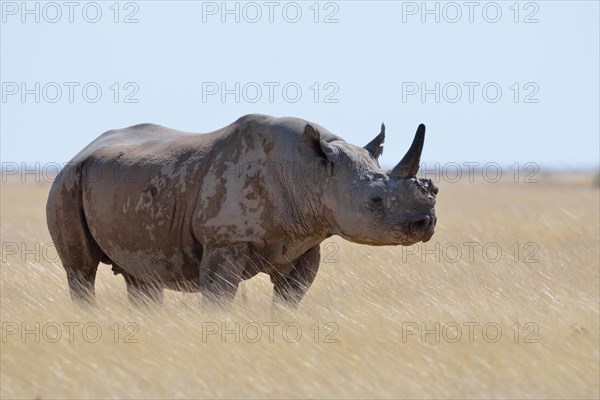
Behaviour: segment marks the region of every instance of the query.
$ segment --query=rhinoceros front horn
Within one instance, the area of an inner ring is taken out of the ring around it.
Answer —
[[[395,166],[390,173],[390,176],[399,178],[412,177],[416,176],[419,168],[420,158],[424,144],[425,130],[425,125],[420,124],[417,130],[412,143],[409,149],[398,165]]]

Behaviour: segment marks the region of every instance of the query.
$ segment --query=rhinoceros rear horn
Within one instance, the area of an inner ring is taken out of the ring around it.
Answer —
[[[390,175],[398,178],[413,177],[417,174],[419,167],[421,155],[424,143],[425,131],[426,129],[424,124],[420,124],[417,130],[412,143],[409,149],[398,165],[395,166],[390,173]]]
[[[381,128],[381,132],[370,142],[364,147],[376,160],[383,152],[383,145],[385,138],[385,126],[382,122]]]

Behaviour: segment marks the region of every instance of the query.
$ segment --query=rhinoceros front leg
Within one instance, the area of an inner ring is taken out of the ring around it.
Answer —
[[[320,246],[316,245],[310,249],[295,261],[292,268],[287,270],[283,273],[275,272],[271,274],[271,280],[274,284],[274,290],[273,301],[275,304],[283,302],[294,307],[296,307],[304,296],[315,279],[319,267],[320,259]]]
[[[215,303],[213,302],[226,303],[231,301],[235,296],[245,268],[247,260],[248,251],[246,243],[239,245],[230,245],[226,247],[215,247],[205,246],[200,267],[200,290],[202,294],[203,302]]]

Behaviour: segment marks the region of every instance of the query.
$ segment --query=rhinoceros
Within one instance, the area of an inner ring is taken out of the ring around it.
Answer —
[[[162,301],[164,288],[198,293],[209,302],[227,302],[235,296],[239,283],[261,272],[269,274],[274,287],[273,301],[295,306],[300,302],[315,278],[320,262],[320,242],[335,234],[352,242],[371,245],[409,245],[432,238],[436,221],[434,206],[438,190],[431,180],[416,178],[424,141],[425,126],[421,124],[407,153],[393,169],[385,172],[377,161],[383,150],[385,128],[364,148],[351,144],[317,124],[293,117],[280,118],[254,114],[244,116],[224,128],[205,134],[187,133],[152,124],[142,124],[103,133],[75,156],[57,176],[51,188],[46,208],[49,231],[66,272],[71,296],[74,300],[95,304],[95,275],[100,262],[113,265],[113,271],[124,276],[130,301]]]

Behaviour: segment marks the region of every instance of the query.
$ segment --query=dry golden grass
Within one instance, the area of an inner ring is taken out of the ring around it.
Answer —
[[[323,243],[324,258],[318,278],[298,310],[272,310],[270,284],[264,275],[245,283],[230,311],[201,308],[198,295],[168,292],[162,308],[137,309],[128,306],[123,278],[113,276],[109,267],[101,264],[97,282],[98,310],[88,311],[73,306],[67,294],[65,274],[49,242],[44,210],[49,184],[2,183],[1,348],[1,398],[434,398],[599,398],[599,190],[588,176],[555,177],[543,176],[538,184],[441,182],[437,210],[439,218],[436,235],[428,244],[413,248],[357,246],[335,237]],[[233,335],[207,335],[208,330],[224,325],[233,332],[239,322],[239,340]],[[488,242],[488,260],[499,246],[503,253],[497,262],[488,262],[481,251]],[[434,333],[409,335],[413,328],[435,330],[439,322],[439,343]],[[425,249],[433,250],[438,242],[440,251],[422,258]],[[471,241],[478,243],[471,261],[468,252]],[[457,325],[462,328],[462,336],[453,344]],[[23,328],[39,332],[39,343],[33,333],[23,335]],[[261,326],[262,336],[255,344],[256,326]],[[302,329],[300,341],[293,342],[298,327]],[[495,344],[496,326],[503,330]],[[98,327],[103,335],[93,344]],[[469,324],[475,328],[470,341]],[[274,323],[271,341],[269,323]],[[63,336],[55,338],[59,326]],[[134,328],[133,337],[125,337]]]

